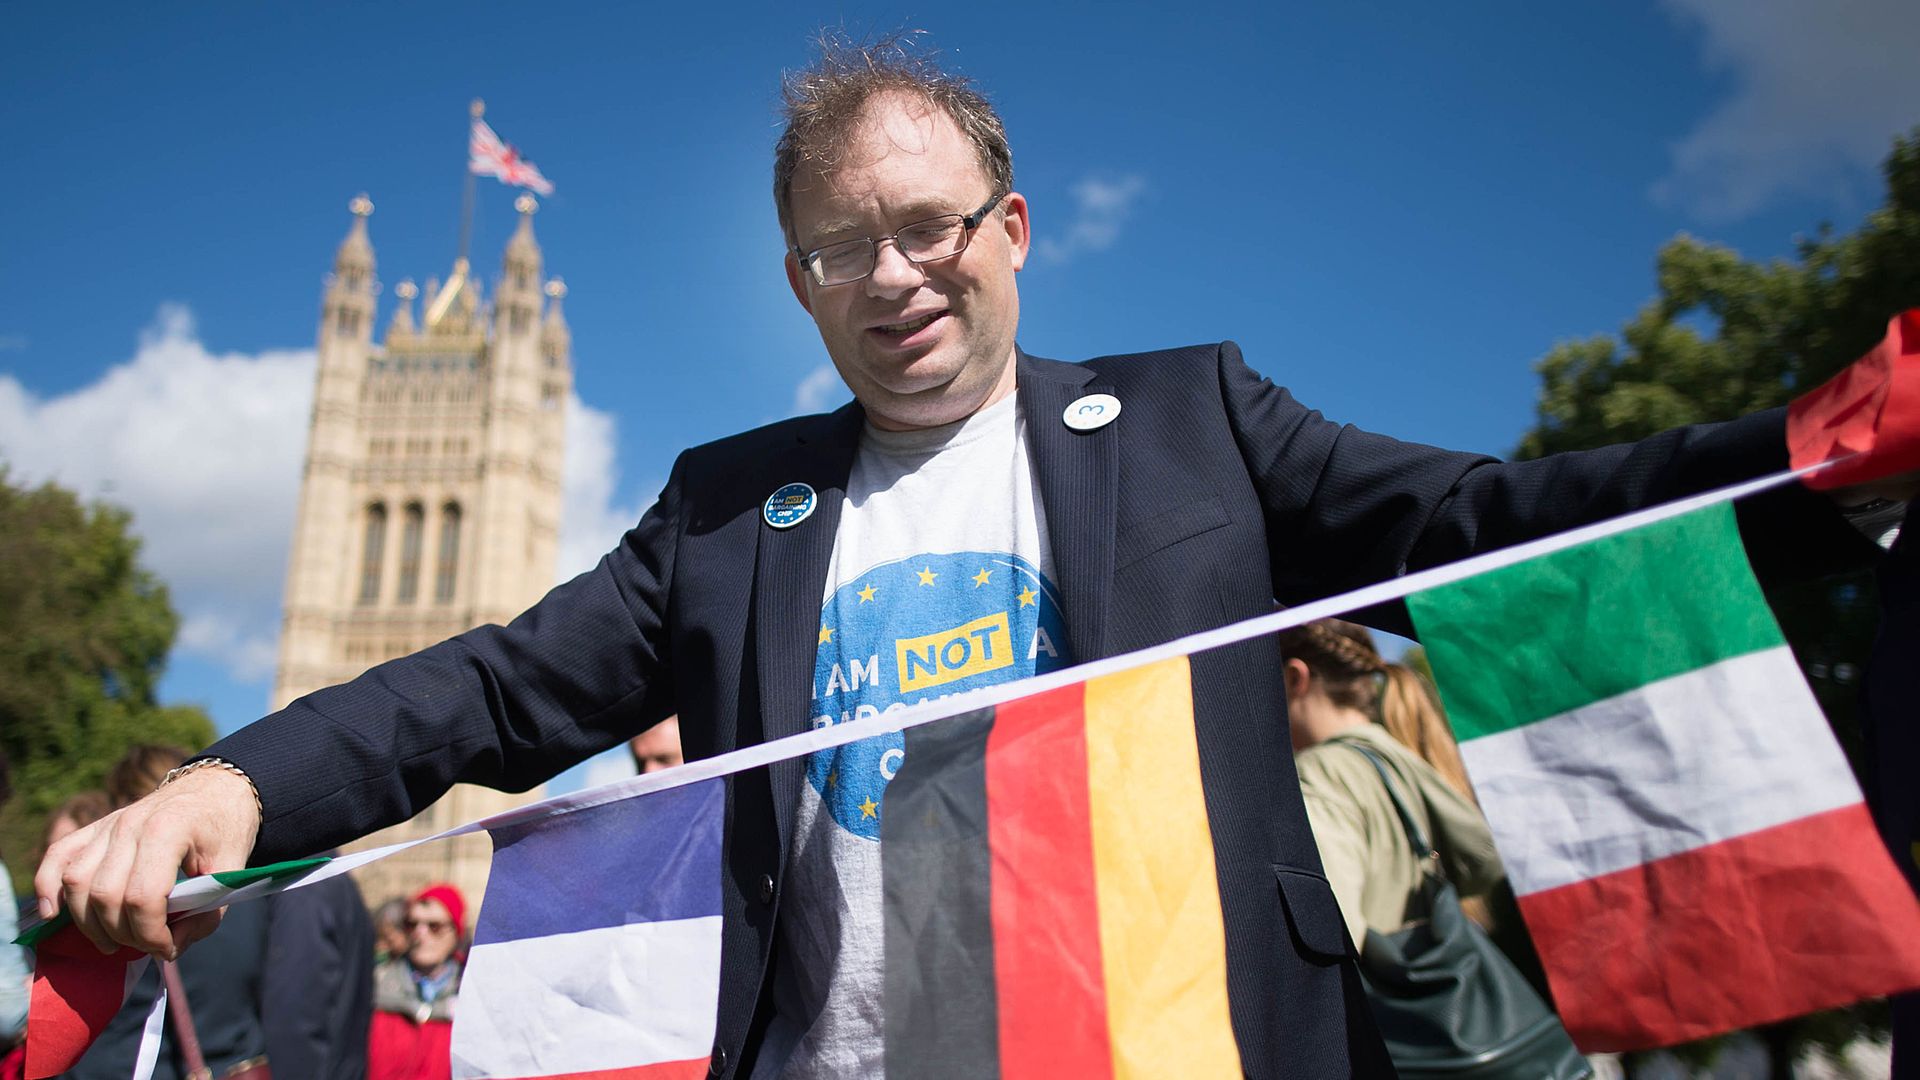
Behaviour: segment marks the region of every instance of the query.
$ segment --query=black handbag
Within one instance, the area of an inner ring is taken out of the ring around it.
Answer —
[[[1381,777],[1417,857],[1427,865],[1419,899],[1426,917],[1386,935],[1369,928],[1358,964],[1373,1014],[1399,1075],[1406,1080],[1446,1077],[1480,1080],[1575,1080],[1593,1075],[1557,1017],[1486,934],[1462,912],[1456,892],[1440,870],[1438,852],[1430,846],[1403,801],[1384,762],[1368,747],[1347,743],[1368,758]]]

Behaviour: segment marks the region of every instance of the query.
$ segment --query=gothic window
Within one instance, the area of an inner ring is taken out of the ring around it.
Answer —
[[[387,517],[387,511],[383,503],[374,503],[367,508],[363,548],[363,566],[358,600],[362,605],[376,602],[379,596]]]
[[[417,595],[424,527],[424,509],[419,503],[411,503],[404,509],[403,526],[397,590],[397,601],[404,604],[413,602]]]
[[[436,570],[435,600],[444,603],[452,601],[454,594],[460,545],[461,509],[457,503],[449,502],[443,508],[439,551]]]

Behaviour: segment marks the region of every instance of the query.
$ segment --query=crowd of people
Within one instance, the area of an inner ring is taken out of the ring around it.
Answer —
[[[220,934],[177,961],[184,1002],[169,1001],[169,1023],[154,1076],[160,1080],[191,1075],[182,1024],[191,1026],[199,1057],[212,1076],[252,1080],[263,1066],[284,1080],[444,1080],[450,1073],[451,1026],[472,926],[467,898],[451,884],[434,884],[409,897],[391,897],[369,912],[351,878],[343,877],[230,909]],[[190,755],[182,747],[136,745],[107,772],[104,788],[81,791],[62,802],[46,818],[40,854],[62,838],[148,793]],[[29,951],[8,944],[18,933],[16,907],[0,904],[0,1080],[14,1080],[23,1054],[30,986]],[[75,1080],[129,1076],[144,1022],[166,974],[150,969],[102,1038],[67,1075]],[[677,726],[669,721],[632,740],[629,749],[637,772],[646,773],[681,763]],[[10,796],[6,758],[0,753],[0,805]]]
[[[454,886],[438,883],[413,896],[390,899],[370,914],[353,879],[343,876],[256,902],[232,905],[219,933],[175,962],[148,968],[102,1036],[65,1076],[74,1080],[122,1080],[131,1074],[146,1019],[162,984],[169,986],[168,1017],[154,1074],[157,1080],[184,1080],[203,1067],[210,1077],[262,1080],[271,1075],[300,1080],[445,1080],[450,1074],[451,1021],[469,929],[466,900]],[[151,791],[189,752],[173,746],[134,746],[107,774],[104,789],[83,791],[66,800],[47,816],[41,849]],[[29,951],[8,944],[18,932],[16,907],[0,904],[0,1080],[13,1080],[22,1068],[31,976]],[[6,761],[0,755],[0,803],[8,795]]]

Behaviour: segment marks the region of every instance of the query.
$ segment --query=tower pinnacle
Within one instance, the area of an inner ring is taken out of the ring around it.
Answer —
[[[411,278],[402,280],[396,287],[394,293],[397,300],[387,334],[390,343],[397,336],[411,335],[416,332],[413,310],[413,302],[419,294],[419,290]]]
[[[364,191],[350,201],[349,208],[354,220],[349,232],[337,252],[335,267],[336,275],[344,275],[353,270],[371,271],[373,264],[373,251],[368,235],[368,219],[375,207]]]
[[[542,339],[549,356],[564,355],[570,351],[570,331],[563,314],[562,302],[567,293],[567,287],[562,279],[556,277],[545,283],[544,292],[549,299],[542,323]]]

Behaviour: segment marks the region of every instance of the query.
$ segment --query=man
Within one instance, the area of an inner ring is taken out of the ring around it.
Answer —
[[[944,693],[1119,653],[1317,597],[1783,466],[1781,414],[1668,433],[1634,446],[1516,465],[1405,444],[1329,423],[1247,368],[1231,343],[1067,364],[1030,357],[1014,346],[1030,223],[999,117],[967,86],[895,51],[829,49],[820,65],[788,81],[789,126],[776,151],[775,190],[790,282],[857,403],[692,449],[680,457],[659,501],[595,570],[562,586],[507,628],[484,627],[310,697],[227,739],[157,796],[64,845],[35,883],[44,908],[64,902],[88,935],[167,953],[209,931],[210,915],[167,927],[159,905],[178,867],[200,871],[302,854],[411,816],[458,780],[520,790],[677,712],[689,757],[699,758]],[[711,1072],[718,1076],[872,1075],[881,1067],[877,917],[880,795],[901,764],[901,748],[883,739],[733,777],[728,792],[721,1001]],[[1196,723],[1226,931],[1231,1018],[1248,1075],[1381,1075],[1388,1069],[1362,1002],[1339,909],[1322,873],[1289,760],[1276,646],[1263,639],[1193,657]],[[1818,571],[1871,552],[1825,499],[1790,489],[1741,507],[1758,565]],[[894,668],[896,644],[975,624],[984,661],[943,669]]]
[[[394,897],[382,903],[372,914],[375,944],[374,957],[376,964],[404,955],[409,949],[410,941],[407,923],[409,901],[403,897]]]
[[[679,765],[684,761],[677,716],[670,716],[629,741],[629,751],[633,758],[637,774],[642,775]]]

